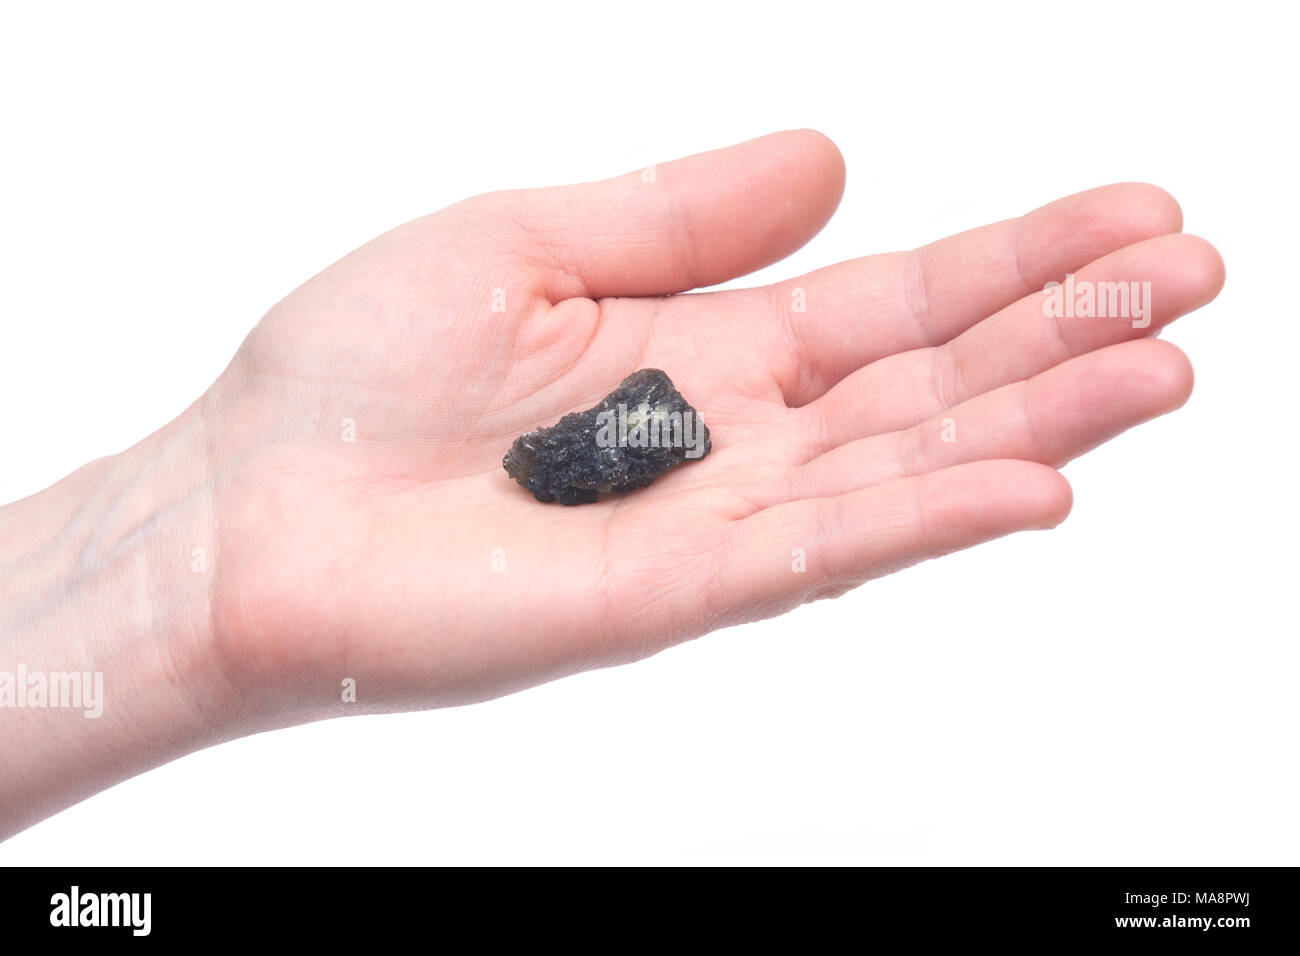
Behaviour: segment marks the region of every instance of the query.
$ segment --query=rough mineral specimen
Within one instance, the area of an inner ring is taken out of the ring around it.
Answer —
[[[529,432],[517,438],[503,460],[505,471],[542,502],[557,502],[568,505],[597,502],[598,493],[621,492],[649,485],[658,476],[687,460],[701,459],[712,449],[708,428],[662,370],[643,369],[632,374],[594,408],[564,416],[557,424]]]

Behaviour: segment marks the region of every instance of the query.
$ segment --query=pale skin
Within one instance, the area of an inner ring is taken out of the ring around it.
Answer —
[[[1052,528],[1067,516],[1073,495],[1058,467],[1128,428],[1183,405],[1193,385],[1189,360],[1155,333],[1219,293],[1224,266],[1208,242],[1183,234],[1179,205],[1154,185],[1109,185],[914,250],[852,260],[764,288],[690,294],[779,260],[808,241],[835,211],[844,183],[843,159],[822,134],[782,133],[594,184],[486,194],[395,229],[329,267],[269,310],[217,381],[175,421],[118,456],[93,462],[46,490],[0,510],[0,670],[102,671],[106,696],[99,720],[54,709],[0,709],[0,836],[6,836],[126,777],[224,739],[325,717],[471,703],[593,667],[633,661],[716,628],[776,615],[926,559],[1021,530]],[[502,455],[518,434],[595,403],[632,370],[663,368],[710,426],[715,450],[640,491],[573,508],[537,502],[502,471]],[[1072,273],[1092,281],[1151,281],[1150,327],[1119,319],[1052,319],[1042,313],[1043,285]],[[356,703],[342,702],[343,679],[355,680]]]

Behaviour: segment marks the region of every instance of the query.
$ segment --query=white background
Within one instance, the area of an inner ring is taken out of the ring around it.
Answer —
[[[527,4],[369,4],[5,5],[0,33],[0,501],[35,492],[92,458],[122,450],[178,413],[215,377],[264,310],[298,283],[375,233],[477,191],[600,178],[782,128],[812,126],[834,137],[848,160],[848,187],[837,218],[805,250],[745,283],[784,277],[855,255],[905,248],[1111,180],[1153,180],[1182,201],[1187,229],[1214,241],[1227,261],[1228,283],[1219,300],[1165,333],[1193,358],[1198,389],[1183,412],[1140,428],[1068,468],[1077,504],[1061,529],[1013,538],[917,568],[777,620],[721,632],[633,667],[592,673],[469,709],[327,722],[238,741],[144,774],[0,845],[2,863],[880,862],[884,863],[1293,864],[1300,862],[1296,591],[1296,225],[1296,27],[1285,5],[893,5]]]

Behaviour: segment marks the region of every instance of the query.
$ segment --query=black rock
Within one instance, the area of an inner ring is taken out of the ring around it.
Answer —
[[[712,449],[708,428],[662,370],[644,368],[625,379],[613,392],[591,409],[566,415],[553,426],[529,432],[517,438],[502,462],[506,472],[541,501],[572,505],[597,502],[598,493],[627,491],[649,485],[655,478],[685,461],[703,458]]]

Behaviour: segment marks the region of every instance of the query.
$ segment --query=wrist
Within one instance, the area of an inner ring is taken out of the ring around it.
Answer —
[[[172,423],[121,454],[93,462],[40,493],[0,509],[0,683],[0,763],[7,769],[0,783],[0,839],[117,781],[229,736],[243,705],[237,690],[224,678],[211,633],[210,594],[216,547],[205,421],[198,405]]]

